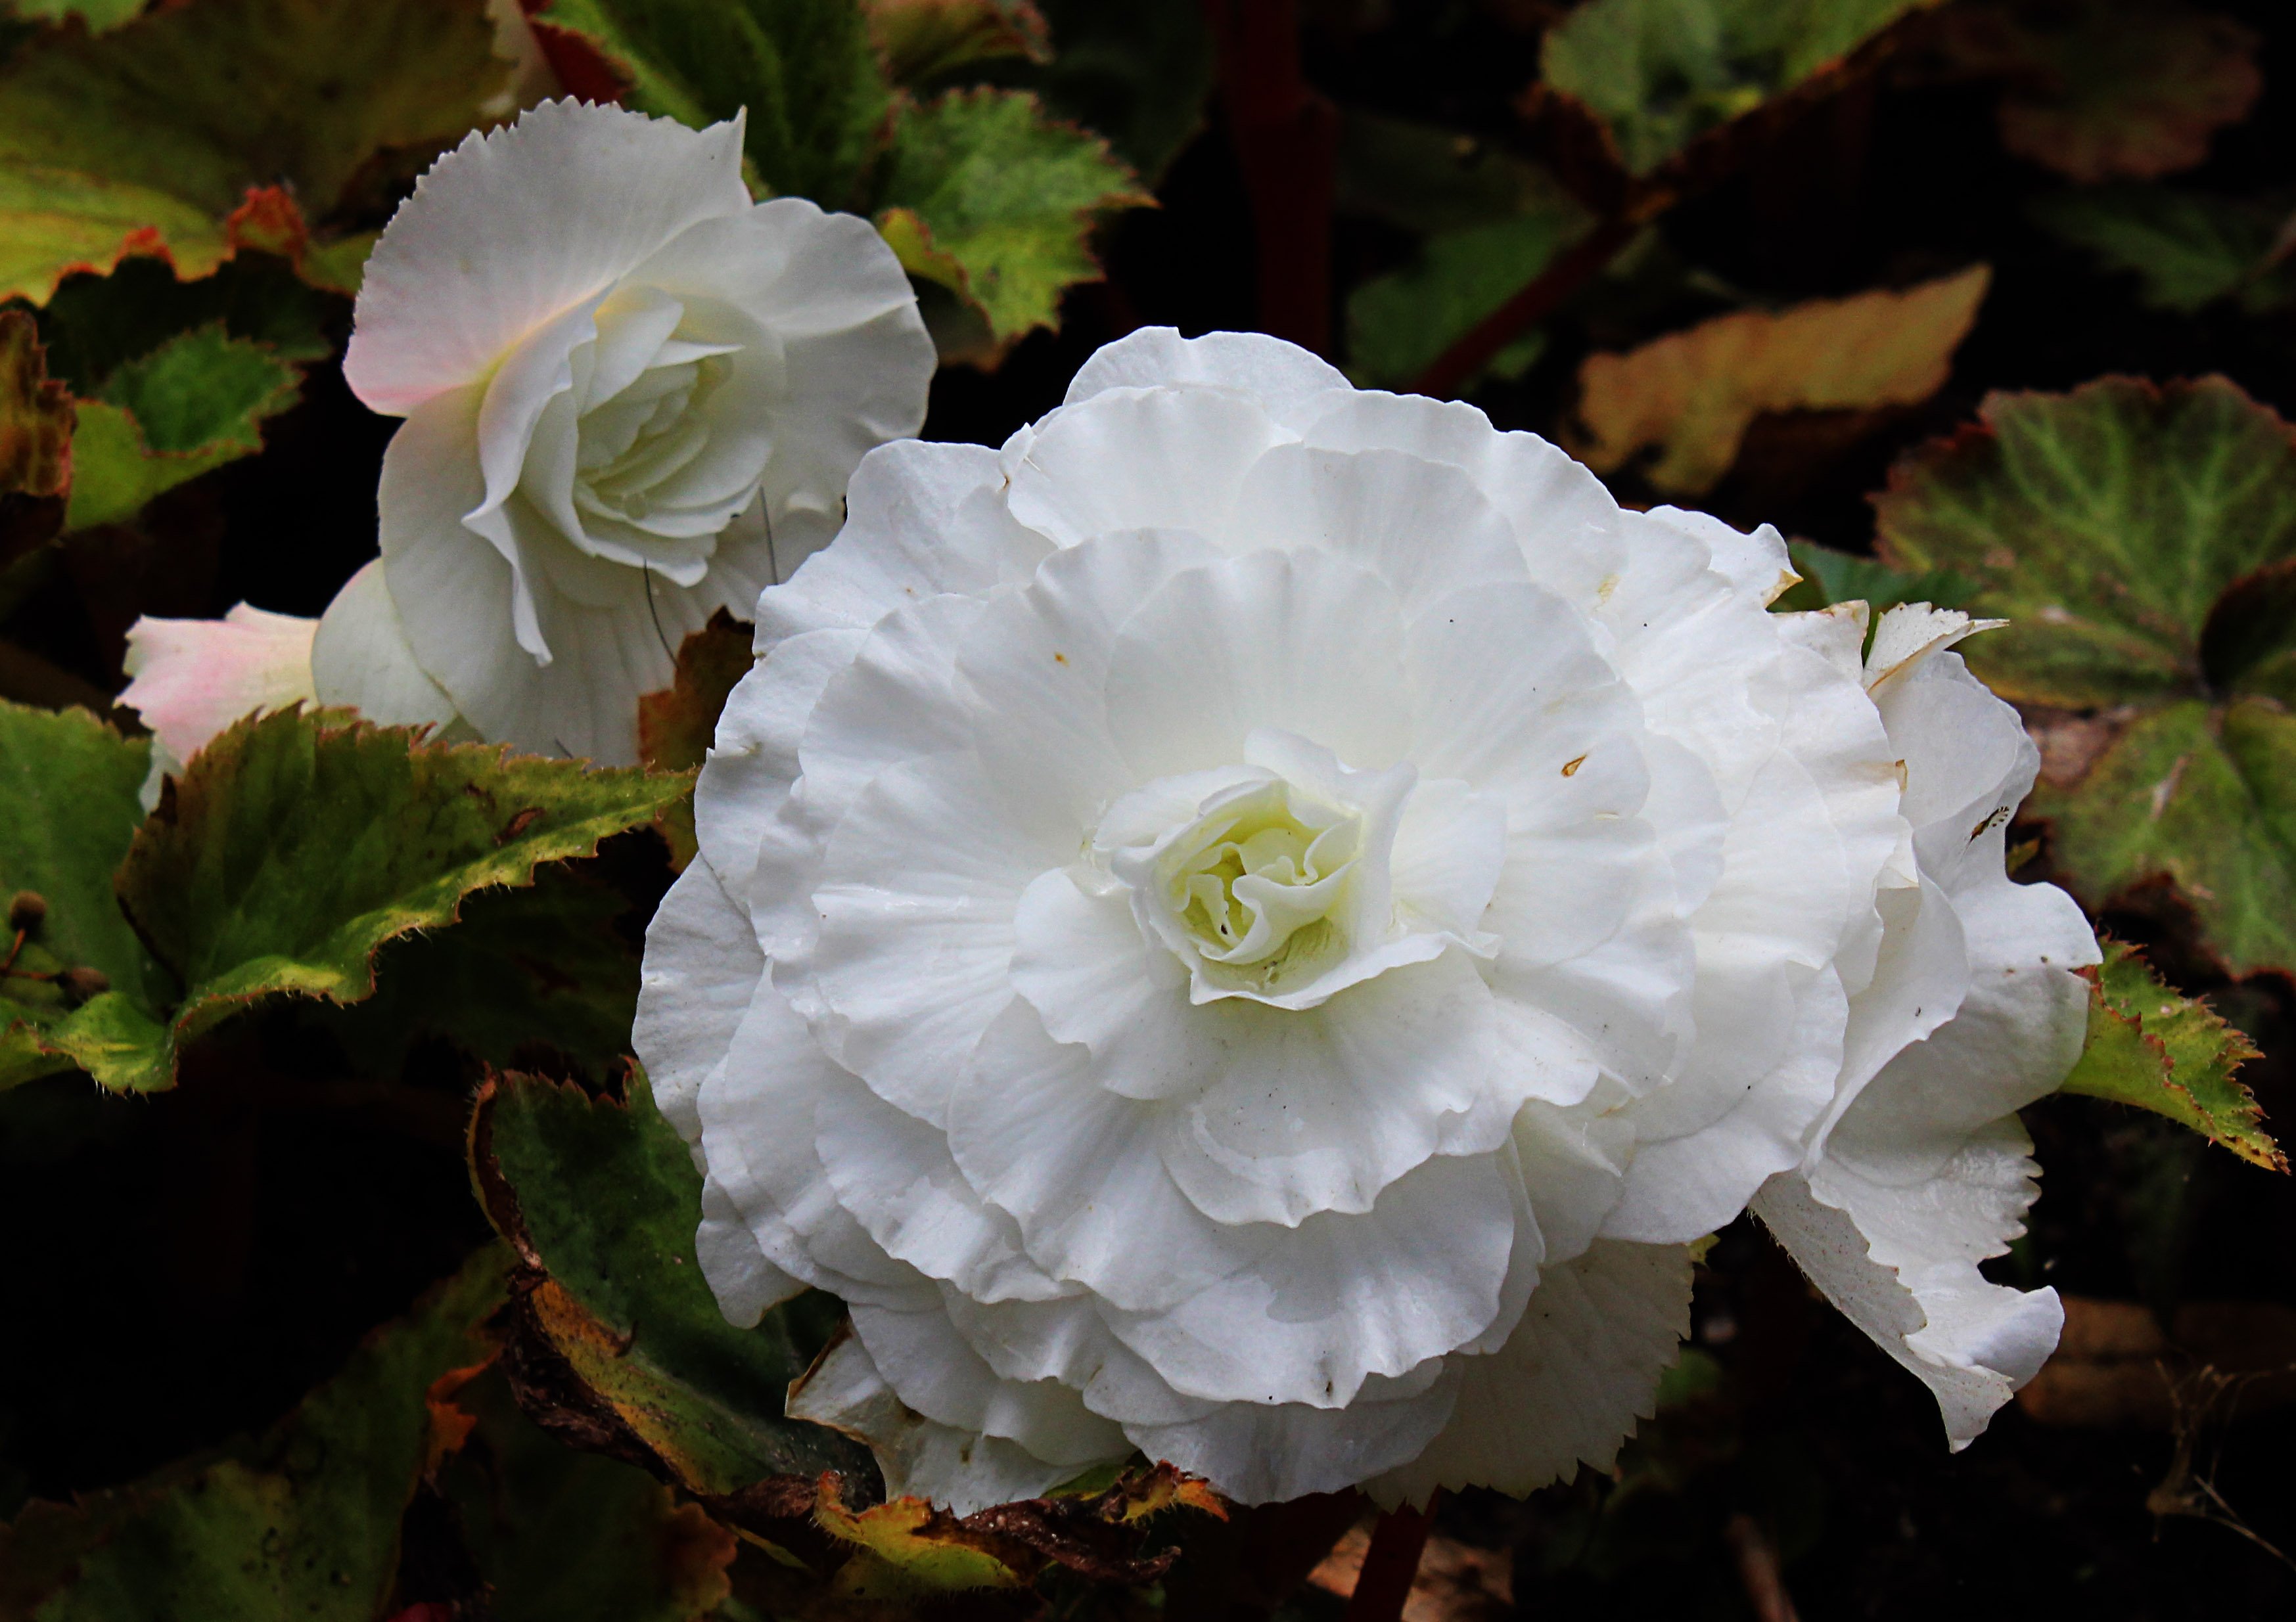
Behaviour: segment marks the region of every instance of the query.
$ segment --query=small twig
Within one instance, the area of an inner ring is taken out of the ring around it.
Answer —
[[[1423,1511],[1404,1504],[1383,1514],[1378,1521],[1346,1611],[1346,1622],[1398,1622],[1410,1593],[1431,1527],[1439,1488]]]
[[[10,974],[14,972],[14,965],[28,938],[29,930],[18,929],[15,932],[12,945],[4,962],[0,963],[0,974]]]
[[[1675,201],[1671,193],[1659,193],[1602,221],[1584,238],[1439,355],[1414,382],[1414,392],[1439,397],[1450,397],[1510,343],[1543,320],[1601,272],[1647,223]]]
[[[1759,1622],[1798,1622],[1798,1615],[1784,1585],[1775,1548],[1754,1518],[1742,1512],[1732,1515],[1724,1532],[1733,1553],[1744,1594]]]

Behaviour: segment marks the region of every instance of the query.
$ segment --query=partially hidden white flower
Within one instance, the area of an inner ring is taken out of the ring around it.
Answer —
[[[1792,578],[1780,540],[1676,511],[1625,512],[1567,455],[1462,406],[1356,390],[1323,362],[1271,338],[1143,332],[1101,351],[1055,411],[1002,447],[893,444],[861,463],[839,541],[758,603],[762,663],[732,693],[696,794],[701,849],[651,926],[636,1043],[705,1178],[699,1257],[728,1317],[743,1323],[804,1284],[844,1297],[855,1330],[808,1375],[790,1410],[868,1437],[891,1487],[965,1510],[1032,1493],[1137,1447],[1250,1503],[1362,1484],[1385,1503],[1470,1481],[1520,1492],[1616,1456],[1686,1331],[1693,1241],[1734,1218],[1765,1184],[1831,1164],[1818,1140],[1863,1053],[1921,1034],[1874,1001],[1895,939],[1875,897],[1923,849],[1900,807],[1899,743],[1852,654],[1767,604]]]
[[[128,631],[125,670],[133,678],[119,701],[139,711],[155,740],[151,767],[142,794],[146,811],[156,806],[164,776],[180,775],[186,763],[222,730],[246,716],[304,701],[359,709],[390,725],[428,726],[437,741],[474,741],[478,736],[415,661],[398,621],[378,560],[365,564],[339,593],[325,618],[276,614],[239,603],[219,620],[140,618]]]
[[[316,699],[311,675],[311,649],[316,620],[258,610],[242,602],[217,620],[139,618],[128,631],[124,667],[132,680],[119,696],[119,704],[136,709],[152,735],[151,767],[142,793],[146,811],[156,806],[165,775],[180,774],[185,763],[215,735],[244,715]]]
[[[634,761],[637,698],[669,684],[676,643],[722,606],[746,618],[758,594],[835,533],[849,475],[865,451],[920,427],[935,358],[898,260],[867,222],[789,197],[753,204],[742,178],[742,119],[697,131],[616,108],[562,100],[537,106],[511,125],[470,137],[430,168],[384,231],[365,269],[344,372],[367,406],[407,419],[389,446],[379,494],[382,590],[347,591],[330,607],[316,653],[317,683],[381,722],[433,719],[436,705],[402,712],[360,656],[396,635],[427,680],[480,736],[534,751]]]

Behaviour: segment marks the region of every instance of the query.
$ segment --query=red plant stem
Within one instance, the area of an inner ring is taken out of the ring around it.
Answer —
[[[1512,341],[1550,315],[1603,268],[1659,209],[1649,208],[1627,210],[1603,219],[1584,238],[1436,358],[1413,384],[1415,392],[1438,397],[1450,397]]]
[[[1257,253],[1257,307],[1260,329],[1324,355],[1331,348],[1331,238],[1340,116],[1331,102],[1308,86],[1301,71],[1297,0],[1201,0],[1218,48],[1221,99],[1231,143],[1253,211]]]
[[[1412,1588],[1433,1520],[1439,1488],[1423,1510],[1414,1510],[1406,1503],[1383,1514],[1378,1521],[1346,1612],[1346,1622],[1398,1622]]]

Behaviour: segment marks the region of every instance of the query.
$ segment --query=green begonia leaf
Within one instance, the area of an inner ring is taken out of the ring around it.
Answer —
[[[685,1144],[656,1110],[643,1074],[632,1073],[627,1104],[514,1073],[487,1085],[472,1132],[473,1174],[495,1224],[546,1277],[524,1298],[533,1323],[593,1399],[634,1436],[672,1478],[693,1492],[725,1495],[773,1476],[816,1477],[824,1469],[867,1475],[866,1454],[834,1431],[783,1417],[787,1385],[805,1366],[779,1313],[746,1330],[726,1323],[695,1258],[694,1236],[701,1219],[701,1180]]]
[[[1538,275],[1585,226],[1583,210],[1562,206],[1436,233],[1424,243],[1417,264],[1362,283],[1350,296],[1348,307],[1350,374],[1363,386],[1404,388],[1456,340]],[[1544,332],[1535,329],[1502,349],[1485,368],[1486,374],[1512,381],[1535,363],[1544,348]]]
[[[537,864],[594,853],[602,839],[652,822],[685,796],[688,779],[507,754],[493,747],[417,743],[412,733],[291,710],[242,720],[209,742],[129,846],[116,884],[140,936],[187,989],[161,1029],[91,1071],[114,1089],[146,1090],[171,1085],[179,1046],[250,1003],[282,992],[353,1003],[374,991],[373,954],[387,940],[454,922],[463,897],[488,886],[529,884]]]
[[[73,479],[65,525],[67,531],[125,520],[162,492],[262,448],[260,422],[291,406],[299,396],[299,371],[256,344],[229,336],[219,323],[187,332],[111,372],[96,400],[81,401],[73,447]]]
[[[684,1622],[712,1614],[730,1592],[725,1571],[735,1554],[735,1536],[642,1470],[612,1458],[576,1450],[552,1437],[521,1412],[499,1371],[488,1371],[454,1395],[455,1406],[476,1421],[471,1441],[448,1461],[439,1479],[440,1491],[455,1507],[461,1533],[490,1592],[488,1613],[493,1622]]]
[[[2240,1065],[2261,1055],[2243,1034],[2226,1024],[2203,1000],[2186,997],[2163,983],[2141,954],[2123,943],[2107,939],[2103,964],[2085,973],[2093,982],[2087,1046],[2060,1090],[2135,1105],[2179,1122],[2261,1167],[2286,1172],[2286,1158],[2261,1126],[2261,1110],[2248,1088],[2235,1078]]]
[[[628,84],[625,104],[698,127],[747,111],[745,150],[753,184],[773,193],[803,195],[832,209],[857,204],[866,168],[882,139],[890,93],[856,0],[555,0],[536,18],[540,24],[578,34]]]
[[[493,1355],[480,1325],[500,1307],[510,1256],[491,1243],[406,1317],[369,1336],[340,1370],[259,1441],[237,1446],[205,1467],[174,1467],[151,1480],[82,1497],[74,1506],[34,1503],[0,1537],[0,1565],[35,1564],[36,1622],[140,1622],[145,1618],[290,1618],[324,1622],[368,1622],[381,1614],[398,1575],[401,1521],[434,1446],[428,1395],[435,1381]]]
[[[1579,102],[1605,123],[1626,168],[1636,176],[1649,175],[1706,132],[1745,115],[1846,56],[1900,18],[1940,0],[1594,0],[1573,10],[1545,36],[1541,62],[1544,86]]]
[[[2189,900],[2210,945],[2234,974],[2296,965],[2296,721],[2284,709],[2296,665],[2296,618],[2284,611],[2288,568],[2296,555],[2296,443],[2287,424],[2221,378],[2167,386],[2107,378],[2065,395],[1992,395],[1981,409],[1982,425],[1910,454],[1876,501],[1882,556],[1904,569],[1950,569],[1978,585],[1968,609],[2013,623],[1964,649],[1972,670],[2018,703],[2095,713],[2081,724],[2091,741],[2076,763],[2046,770],[2029,808],[2055,824],[2058,874],[2095,909],[2143,884],[2167,879]]]
[[[165,250],[184,276],[209,274],[234,249],[231,218],[252,189],[291,184],[303,215],[322,219],[336,207],[361,168],[381,152],[447,143],[480,121],[480,106],[506,84],[510,65],[494,56],[483,0],[375,0],[351,6],[327,0],[204,0],[160,9],[98,40],[64,30],[29,44],[0,73],[0,293],[44,302],[69,270],[107,267],[127,252]]]
[[[69,276],[37,315],[42,340],[48,348],[50,370],[82,397],[100,397],[113,373],[193,331],[219,324],[229,336],[259,344],[282,361],[305,363],[328,358],[336,348],[332,332],[348,324],[349,305],[338,296],[311,285],[283,260],[250,254],[228,261],[211,276],[180,282],[164,258],[137,255],[123,260],[107,275]]]
[[[153,1012],[165,981],[124,917],[113,891],[113,875],[144,816],[137,796],[148,767],[149,741],[126,738],[85,710],[46,711],[0,702],[0,898],[31,889],[45,901],[45,913],[0,981],[0,1015],[7,1023],[0,1042],[0,1088],[77,1065],[102,1077],[111,1070],[119,1047],[138,1050],[160,1034]],[[101,974],[110,988],[85,995],[52,977],[77,969]],[[0,952],[12,943],[12,931],[0,938]]]
[[[1153,204],[1101,138],[1047,118],[1033,94],[983,88],[949,92],[930,102],[899,108],[878,193],[879,223],[913,274],[943,284],[985,318],[994,345],[1001,348],[1033,329],[1055,324],[1063,291],[1103,274],[1086,240],[1098,220],[1114,210]]]
[[[2273,256],[2289,209],[2179,192],[2164,186],[2120,184],[2068,191],[2038,200],[2031,209],[2037,221],[2054,235],[2090,253],[2108,269],[2136,275],[2145,305],[2190,314],[2222,299],[2238,297],[2243,307],[2256,313],[2276,307],[2296,294],[2296,283]]]

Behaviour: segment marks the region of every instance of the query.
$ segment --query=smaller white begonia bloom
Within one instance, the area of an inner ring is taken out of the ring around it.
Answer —
[[[762,661],[731,694],[695,798],[700,849],[650,928],[636,1044],[705,1176],[699,1258],[727,1315],[742,1323],[804,1284],[844,1297],[853,1325],[792,1397],[791,1411],[868,1437],[891,1487],[963,1510],[1033,1493],[1136,1447],[1254,1503],[1360,1485],[1386,1503],[1467,1482],[1521,1492],[1616,1457],[1687,1330],[1692,1242],[1734,1218],[1772,1177],[1800,1173],[1866,1048],[1857,1014],[1897,963],[1880,887],[1912,872],[1920,836],[1901,811],[1903,743],[1822,626],[1767,609],[1792,576],[1781,540],[1674,510],[1629,512],[1562,452],[1462,406],[1357,390],[1324,362],[1271,338],[1143,332],[1100,351],[1055,411],[1002,447],[900,443],[861,463],[840,539],[758,603]]]
[[[463,143],[430,169],[383,233],[365,269],[344,373],[370,407],[408,419],[389,446],[379,495],[383,593],[348,594],[329,611],[333,622],[392,610],[397,626],[345,626],[345,647],[402,638],[422,672],[481,736],[534,751],[634,761],[637,697],[669,684],[676,644],[722,606],[746,618],[758,594],[835,533],[849,475],[865,452],[921,426],[936,356],[896,256],[866,222],[790,197],[753,204],[742,178],[742,119],[698,130],[612,107],[558,100]],[[361,705],[387,723],[432,718]]]
[[[217,620],[139,618],[128,630],[124,668],[132,679],[118,701],[137,711],[153,735],[152,758],[142,797],[147,812],[156,805],[164,776],[181,774],[184,766],[209,740],[245,715],[315,700],[311,649],[316,620],[257,610],[242,602]]]
[[[1875,628],[1861,675],[1904,764],[1908,841],[1885,871],[1877,901],[1885,929],[1872,983],[1851,1003],[1844,1070],[1800,1167],[1770,1179],[1752,1208],[1827,1297],[1937,1396],[1951,1446],[1964,1447],[2055,1348],[2063,1313],[2053,1289],[2024,1292],[1985,1280],[1976,1264],[2007,1249],[2037,1192],[2030,1143],[2014,1112],[2054,1088],[2080,1055],[2090,994],[2078,969],[2101,961],[2093,930],[2071,898],[2053,885],[2013,883],[2004,872],[2005,828],[2038,775],[2038,755],[2013,709],[1986,689],[1948,648],[1966,635],[2001,625],[1918,604],[1890,609]],[[1800,619],[1808,644],[1855,671],[1867,621],[1863,603]]]

